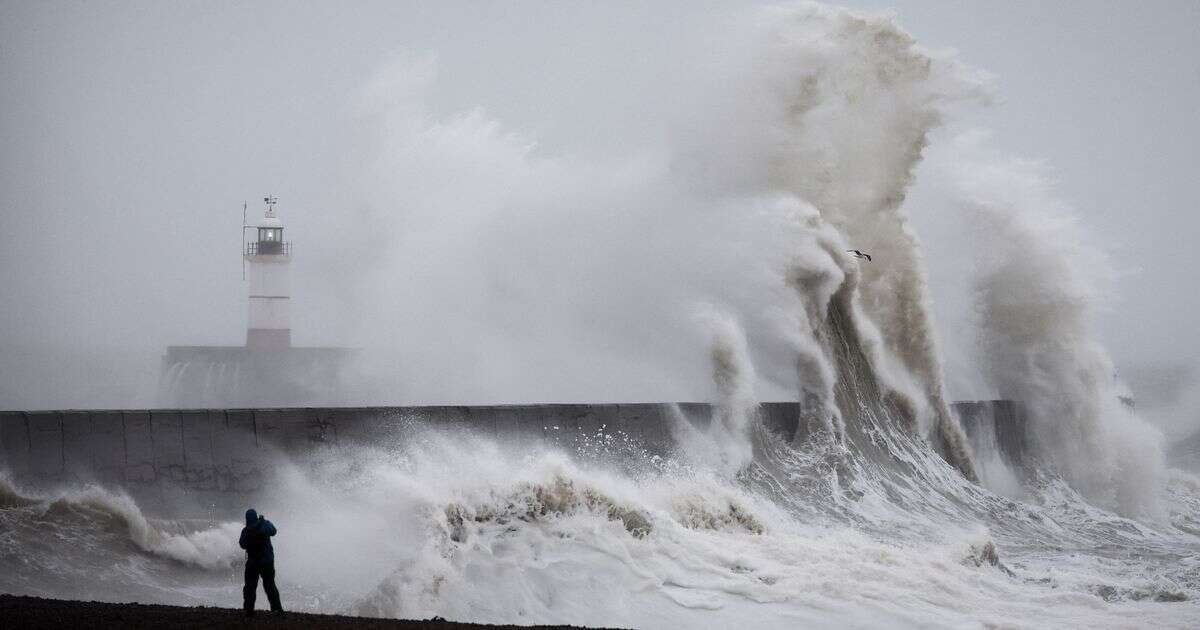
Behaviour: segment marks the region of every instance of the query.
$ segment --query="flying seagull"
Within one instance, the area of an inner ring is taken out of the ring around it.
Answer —
[[[861,259],[865,258],[869,263],[872,259],[870,255],[862,252],[859,250],[856,249],[852,250],[847,250],[848,253],[852,253],[855,257]]]

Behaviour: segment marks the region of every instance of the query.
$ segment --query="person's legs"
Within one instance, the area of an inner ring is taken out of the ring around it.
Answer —
[[[283,612],[280,600],[280,596],[275,583],[275,572],[273,564],[262,568],[261,572],[263,580],[263,586],[270,604],[271,610],[275,612]]]
[[[248,560],[246,563],[244,576],[245,582],[243,590],[244,604],[244,609],[249,615],[253,612],[255,604],[259,575],[258,567],[254,566],[253,562]]]

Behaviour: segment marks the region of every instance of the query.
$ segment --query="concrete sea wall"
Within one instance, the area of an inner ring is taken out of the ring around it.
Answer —
[[[394,438],[417,425],[468,429],[484,435],[548,440],[566,445],[604,435],[620,436],[656,451],[668,448],[672,406],[659,404],[567,405],[334,408],[6,411],[0,412],[0,466],[21,482],[75,482],[90,481],[127,486],[164,484],[202,491],[252,491],[260,482],[271,451],[299,457],[340,445],[371,444]],[[707,405],[682,404],[677,409],[699,424],[707,420]]]
[[[419,426],[468,429],[482,435],[527,440],[542,440],[568,447],[614,439],[654,453],[666,453],[672,445],[671,428],[680,415],[700,427],[710,420],[710,407],[705,403],[674,404],[591,404],[335,408],[0,411],[0,467],[20,483],[34,485],[91,482],[124,487],[138,498],[167,495],[166,489],[182,489],[196,497],[252,494],[261,488],[277,451],[299,459],[346,445],[386,443]],[[1027,447],[1023,420],[1017,406],[1006,400],[954,404],[972,441],[991,440],[1013,461],[1019,461]],[[800,407],[795,403],[764,403],[761,413],[765,425],[790,437],[796,432]]]

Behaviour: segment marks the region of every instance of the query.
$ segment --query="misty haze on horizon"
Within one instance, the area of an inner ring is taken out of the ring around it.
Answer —
[[[712,310],[750,320],[770,310],[770,280],[750,254],[785,250],[777,233],[738,222],[733,208],[768,214],[778,201],[749,185],[766,113],[740,98],[761,79],[754,16],[766,8],[719,2],[616,6],[534,3],[514,5],[362,3],[347,11],[335,4],[0,3],[0,290],[0,409],[155,406],[163,352],[170,345],[243,345],[247,302],[238,242],[243,200],[251,222],[262,214],[262,196],[274,194],[293,249],[293,345],[361,348],[355,373],[358,404],[706,400],[713,398],[705,321]],[[935,5],[852,1],[853,8],[896,11],[897,21],[923,46],[970,68],[981,88],[949,105],[952,114],[931,137],[904,206],[922,246],[950,398],[995,398],[980,369],[971,218],[959,210],[950,174],[966,155],[1001,156],[1037,173],[1097,253],[1094,270],[1095,327],[1148,419],[1179,438],[1200,428],[1200,335],[1191,319],[1200,308],[1193,238],[1200,230],[1193,185],[1200,146],[1200,5],[1184,1],[1098,8],[1086,2]],[[794,398],[789,363],[768,335],[750,336],[763,400]]]

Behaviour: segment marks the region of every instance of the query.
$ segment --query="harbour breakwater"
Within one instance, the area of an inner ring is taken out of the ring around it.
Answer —
[[[225,495],[248,496],[260,490],[279,453],[299,462],[343,446],[386,444],[422,427],[469,431],[488,437],[550,442],[571,450],[620,445],[666,456],[674,446],[674,427],[683,420],[704,428],[712,419],[712,406],[705,403],[638,403],[634,404],[541,404],[537,405],[203,409],[0,411],[0,467],[20,483],[34,485],[95,482],[123,487],[140,500],[158,501],[182,489],[193,499]],[[1003,400],[953,403],[952,407],[974,445],[993,447],[1014,463],[1025,457],[1028,442],[1026,422],[1019,405]],[[759,405],[759,421],[791,442],[802,438],[798,403],[771,402]]]

